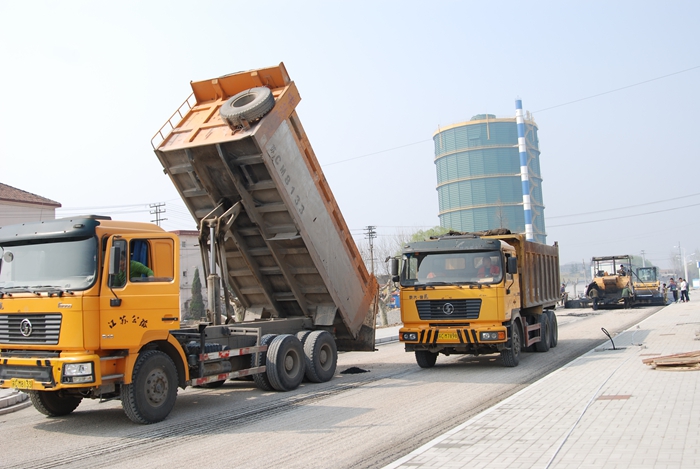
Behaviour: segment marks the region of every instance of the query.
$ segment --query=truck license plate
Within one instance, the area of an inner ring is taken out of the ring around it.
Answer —
[[[21,389],[31,389],[33,388],[34,380],[32,379],[28,379],[12,378],[10,381],[10,385],[12,388]]]
[[[458,340],[458,336],[456,332],[439,332],[438,337],[439,340],[454,340],[454,341]]]

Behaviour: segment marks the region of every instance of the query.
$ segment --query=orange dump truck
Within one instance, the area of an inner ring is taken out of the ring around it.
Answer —
[[[153,142],[156,154],[200,228],[200,242],[210,294],[208,317],[193,327],[180,327],[179,292],[179,239],[155,225],[111,220],[107,217],[89,216],[0,227],[0,387],[27,391],[36,409],[51,417],[71,414],[84,398],[120,400],[127,416],[136,423],[152,423],[165,419],[174,406],[178,389],[190,386],[217,387],[229,379],[251,376],[262,390],[294,390],[305,377],[313,382],[327,381],[334,377],[338,351],[374,350],[377,282],[367,271],[294,109],[301,97],[282,65],[192,83],[193,94],[157,134]],[[219,277],[227,283],[222,295],[234,294],[247,311],[245,322],[235,322],[219,298]]]

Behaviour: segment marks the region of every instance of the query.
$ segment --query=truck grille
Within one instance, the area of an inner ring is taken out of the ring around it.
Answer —
[[[481,299],[468,299],[464,300],[422,300],[416,301],[417,309],[421,320],[450,320],[473,319],[478,319],[481,305]]]
[[[30,379],[45,383],[54,383],[51,367],[41,366],[32,367],[28,366],[22,366],[0,365],[0,381],[5,381],[13,378]]]
[[[4,314],[0,316],[0,344],[7,344],[36,345],[58,345],[61,323],[61,314],[14,314],[12,315]]]

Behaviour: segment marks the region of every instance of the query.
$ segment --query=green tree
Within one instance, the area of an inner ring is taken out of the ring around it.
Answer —
[[[203,316],[204,312],[204,306],[202,294],[202,286],[201,282],[198,268],[195,268],[194,277],[191,290],[192,296],[190,303],[190,313],[193,319],[198,319]]]
[[[423,241],[428,239],[432,236],[437,236],[445,234],[449,232],[450,230],[446,228],[440,226],[436,226],[426,230],[420,230],[411,235],[410,241],[413,242],[419,241]]]

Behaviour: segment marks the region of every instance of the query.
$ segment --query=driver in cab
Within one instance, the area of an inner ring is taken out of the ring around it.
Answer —
[[[129,262],[130,280],[144,276],[147,277],[153,277],[155,272],[143,264],[134,260],[130,260]],[[121,253],[119,270],[115,277],[114,287],[123,287],[126,282],[126,267],[127,265],[126,252]]]
[[[477,273],[478,278],[496,277],[500,275],[500,267],[496,265],[492,265],[491,258],[488,256],[483,256],[481,266],[478,270]]]

